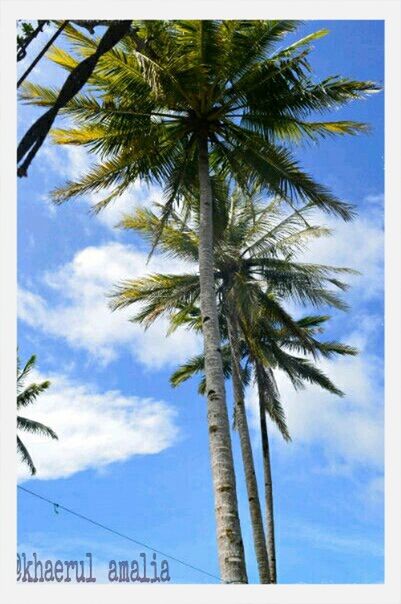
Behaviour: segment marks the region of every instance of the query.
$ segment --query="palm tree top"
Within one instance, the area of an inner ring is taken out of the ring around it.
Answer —
[[[290,296],[301,302],[312,302],[315,306],[323,303],[342,309],[347,307],[328,285],[344,291],[346,284],[338,280],[338,274],[353,273],[350,269],[297,262],[297,256],[311,238],[330,234],[327,229],[309,223],[313,208],[309,205],[289,214],[283,211],[282,204],[276,199],[266,206],[254,196],[251,200],[234,190],[224,205],[227,213],[221,212],[217,221],[218,235],[215,240],[215,267],[216,289],[219,300],[220,331],[225,341],[228,336],[226,317],[226,301],[231,296],[234,300],[243,336],[241,340],[241,354],[246,363],[242,370],[244,384],[250,381],[249,365],[257,359],[268,368],[280,367],[289,377],[295,388],[302,388],[306,382],[316,384],[334,394],[343,394],[319,368],[306,357],[331,357],[335,355],[353,355],[357,352],[353,347],[334,341],[322,341],[320,337],[329,315],[306,315],[296,321],[282,306]],[[114,308],[123,308],[138,302],[140,309],[132,319],[148,326],[161,316],[169,317],[170,332],[181,326],[198,331],[203,330],[199,302],[199,277],[195,272],[180,275],[156,274],[122,283],[112,295]],[[195,267],[198,257],[198,240],[196,214],[192,224],[173,211],[160,237],[159,245],[163,253],[194,262]],[[138,209],[134,215],[124,217],[121,227],[138,232],[152,242],[154,232],[159,229],[160,215],[149,209]],[[204,372],[204,355],[197,355],[181,366],[172,376],[171,383],[175,387],[195,374]],[[283,411],[277,394],[268,413],[277,424],[285,439],[290,439]],[[231,374],[230,351],[228,345],[222,345],[223,372],[227,379]],[[200,381],[199,392],[205,393],[205,376]],[[273,384],[274,379],[267,370],[265,378]]]
[[[138,178],[163,185],[167,213],[176,201],[186,197],[197,185],[197,160],[201,141],[208,141],[210,173],[224,177],[233,177],[244,190],[257,184],[270,194],[278,195],[289,202],[311,202],[346,219],[353,217],[351,207],[337,199],[331,192],[304,172],[292,155],[288,143],[334,135],[355,134],[366,131],[366,125],[350,121],[325,121],[313,119],[316,113],[325,113],[380,89],[375,83],[332,76],[319,80],[314,78],[309,59],[313,42],[328,32],[322,29],[278,50],[275,45],[298,27],[298,22],[285,20],[256,21],[198,20],[135,21],[135,30],[126,36],[119,45],[102,57],[90,79],[87,91],[74,97],[63,110],[72,120],[72,127],[52,131],[54,139],[59,144],[84,145],[98,155],[100,162],[81,178],[54,192],[54,199],[60,202],[77,195],[110,187],[112,192],[96,206],[99,210],[130,186]],[[50,52],[49,58],[69,71],[96,48],[97,40],[68,25],[65,32],[77,56],[57,47]],[[20,97],[31,105],[52,106],[57,96],[57,90],[26,82]]]
[[[276,199],[265,205],[255,196],[248,198],[235,190],[226,201],[221,212],[216,205],[216,212],[220,214],[220,219],[216,220],[215,255],[215,272],[217,293],[221,303],[224,290],[230,285],[237,296],[243,291],[242,307],[256,309],[261,304],[266,312],[270,309],[270,320],[279,320],[281,325],[287,324],[287,318],[283,312],[277,315],[279,308],[274,301],[291,298],[298,303],[316,305],[323,304],[344,310],[348,307],[335,290],[344,291],[349,286],[339,278],[356,272],[348,268],[298,262],[297,255],[303,250],[310,240],[330,234],[330,230],[308,222],[314,208],[312,204],[290,213],[283,211],[282,203]],[[188,305],[195,304],[199,297],[199,279],[195,271],[198,258],[199,240],[195,214],[193,224],[173,210],[159,238],[159,246],[162,253],[194,263],[194,271],[179,275],[155,274],[139,279],[124,281],[113,293],[112,308],[121,308],[137,302],[144,302],[135,319],[149,325],[160,315],[174,308],[180,317],[179,302],[188,313]],[[160,229],[160,213],[147,208],[140,208],[132,215],[126,215],[120,224],[122,228],[140,233],[150,243]]]

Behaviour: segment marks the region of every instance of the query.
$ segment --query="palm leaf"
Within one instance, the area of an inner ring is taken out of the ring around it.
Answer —
[[[17,420],[17,428],[24,431],[43,436],[49,437],[53,439],[58,439],[56,433],[50,428],[41,423],[18,415]]]
[[[36,473],[36,469],[31,456],[30,455],[27,449],[22,441],[18,435],[17,438],[17,450],[19,453],[23,462],[27,465],[31,473],[31,475],[35,475]]]
[[[38,396],[43,392],[48,389],[51,383],[51,382],[47,380],[39,384],[32,384],[24,389],[24,390],[17,395],[17,409],[25,407],[35,402]]]

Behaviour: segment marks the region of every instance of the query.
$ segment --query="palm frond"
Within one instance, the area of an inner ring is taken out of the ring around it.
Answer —
[[[159,240],[159,247],[166,255],[194,261],[198,260],[198,237],[193,230],[185,226],[183,227],[176,225],[168,219],[161,230],[161,219],[153,212],[149,209],[145,208],[138,208],[133,215],[125,215],[118,226],[123,229],[128,230],[132,230],[141,234],[143,238],[152,245],[155,240],[156,234],[160,233]],[[177,222],[176,217],[174,221]]]
[[[51,384],[52,383],[47,380],[39,384],[34,383],[30,385],[17,395],[17,409],[25,407],[35,402],[38,396],[43,392],[48,389]]]
[[[50,387],[50,381],[47,380],[40,383],[33,383],[24,388],[24,383],[26,379],[36,362],[36,355],[32,355],[21,370],[20,358],[17,350],[17,411],[22,408],[34,403],[39,395]],[[58,437],[52,429],[39,422],[29,419],[18,414],[17,417],[17,429],[28,432],[57,439]],[[22,460],[29,468],[32,475],[36,473],[36,469],[29,453],[21,439],[17,436],[17,448]]]
[[[199,296],[199,279],[197,275],[188,274],[180,275],[169,275],[155,274],[144,278],[131,281],[125,281],[109,295],[112,299],[111,306],[113,310],[125,308],[135,303],[141,303],[141,309],[132,317],[132,321],[142,323],[148,328],[157,318],[170,313],[177,308],[178,303],[185,305],[193,305]]]
[[[23,442],[20,438],[21,437],[17,436],[17,450],[19,453],[23,462],[27,465],[31,473],[31,475],[35,475],[36,473],[36,468],[32,459],[32,458],[29,453]]]
[[[276,381],[272,370],[259,364],[258,368],[260,380],[257,385],[262,388],[264,392],[260,393],[265,406],[265,410],[282,435],[285,441],[289,442],[291,439],[286,419],[286,415],[280,399],[279,393]]]
[[[17,415],[17,428],[24,431],[43,436],[49,437],[53,439],[58,439],[58,437],[54,431],[50,428],[39,422]]]
[[[20,385],[22,384],[30,372],[34,367],[36,363],[36,355],[31,355],[31,356],[26,363],[22,370],[20,370],[20,360],[18,355],[17,357],[17,384]]]

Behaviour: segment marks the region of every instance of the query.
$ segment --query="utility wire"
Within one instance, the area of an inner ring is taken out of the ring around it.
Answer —
[[[18,485],[18,489],[27,493],[53,506],[56,513],[60,510],[62,510],[93,525],[103,529],[111,533],[165,557],[191,569],[215,579],[222,583],[224,583],[221,578],[200,568],[150,546],[118,531],[94,520],[86,516],[64,506],[56,502],[54,502],[22,486]]]

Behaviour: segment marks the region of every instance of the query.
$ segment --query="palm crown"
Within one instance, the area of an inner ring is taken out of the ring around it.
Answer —
[[[285,216],[280,200],[274,200],[265,207],[257,196],[247,197],[234,190],[215,223],[215,273],[216,292],[220,305],[224,304],[228,291],[232,291],[236,301],[236,307],[246,314],[249,308],[254,316],[258,308],[263,311],[267,327],[275,322],[290,329],[307,345],[306,331],[299,328],[279,301],[291,299],[299,303],[317,305],[324,304],[345,310],[347,306],[336,291],[344,291],[348,286],[338,277],[355,272],[348,268],[298,262],[294,256],[309,240],[331,233],[327,228],[310,224],[307,220],[313,209],[313,205],[308,205]],[[140,309],[134,319],[148,326],[161,315],[170,313],[173,326],[183,315],[188,323],[188,307],[198,302],[200,292],[199,275],[194,271],[179,275],[156,274],[122,283],[114,293],[113,308],[121,308],[141,301]],[[191,224],[176,212],[172,212],[159,239],[160,250],[164,253],[195,264],[198,260],[199,241],[196,216]],[[134,214],[125,216],[120,224],[122,228],[139,232],[145,239],[152,241],[160,228],[160,212],[155,212],[150,209],[137,209]],[[195,313],[194,321],[199,321],[199,316]]]
[[[289,201],[308,200],[347,219],[351,216],[351,209],[303,171],[283,142],[313,139],[328,135],[354,134],[367,129],[363,124],[349,121],[317,121],[310,118],[313,113],[334,109],[378,89],[374,83],[357,81],[335,76],[316,82],[312,77],[308,57],[312,49],[311,42],[328,33],[321,30],[277,51],[273,48],[286,34],[297,29],[296,21],[146,21],[134,23],[136,30],[127,35],[119,45],[101,58],[89,81],[89,90],[71,100],[64,110],[76,126],[52,131],[55,141],[62,144],[84,145],[99,155],[101,162],[79,180],[55,191],[55,199],[59,201],[90,191],[98,191],[105,186],[114,188],[112,194],[98,204],[98,210],[115,195],[120,194],[138,178],[163,184],[168,208],[196,185],[198,145],[201,138],[208,141],[211,173],[232,178],[245,187],[257,183],[269,192]],[[57,95],[56,90],[26,83],[20,96],[27,102],[51,107]],[[92,53],[98,42],[69,25],[65,30],[76,52],[82,57]],[[52,60],[71,71],[79,60],[64,50],[56,49],[48,54]]]
[[[222,212],[217,223],[219,236],[215,242],[215,269],[216,291],[219,302],[220,329],[224,340],[228,337],[227,322],[227,298],[233,298],[243,335],[241,342],[241,357],[252,363],[257,357],[265,365],[272,368],[279,367],[286,372],[296,388],[302,387],[304,382],[315,383],[336,394],[342,394],[320,369],[304,357],[305,354],[330,357],[334,354],[355,354],[355,348],[333,341],[321,341],[318,336],[329,316],[311,315],[295,320],[285,309],[284,304],[290,297],[301,303],[326,304],[345,310],[346,305],[333,289],[346,290],[346,284],[338,280],[337,274],[352,273],[351,269],[297,262],[296,255],[310,239],[329,234],[328,229],[311,224],[306,221],[313,208],[307,206],[286,216],[277,199],[264,208],[255,196],[250,200],[235,191],[225,205],[226,215]],[[178,275],[155,274],[120,284],[113,294],[112,308],[123,308],[136,303],[141,307],[132,319],[149,326],[160,316],[167,315],[171,324],[170,331],[183,325],[201,332],[202,324],[199,306],[199,277],[195,272]],[[167,255],[196,263],[198,255],[198,237],[195,223],[192,228],[174,211],[165,225],[159,243],[160,249]],[[136,231],[151,241],[159,227],[160,217],[149,209],[138,209],[133,216],[126,216],[121,223],[122,228]],[[171,381],[176,386],[195,374],[204,371],[204,354],[192,358],[173,374]],[[223,365],[226,378],[231,375],[230,348],[226,344],[222,347]],[[275,422],[281,419],[280,403],[277,396],[275,404],[267,409]],[[288,430],[283,422],[279,422],[284,436],[288,437]],[[249,371],[242,372],[246,384],[249,380]],[[205,378],[202,377],[200,391],[205,392]]]
[[[330,317],[326,315],[307,315],[296,321],[297,328],[305,333],[303,339],[286,328],[270,326],[267,338],[265,332],[265,325],[263,321],[258,325],[245,325],[246,333],[242,336],[240,344],[240,356],[244,363],[241,369],[241,374],[244,385],[249,385],[251,381],[251,367],[258,361],[264,375],[266,395],[265,403],[266,411],[281,433],[285,440],[291,440],[278,390],[272,370],[279,368],[289,377],[295,389],[304,388],[306,384],[315,384],[337,396],[343,396],[343,392],[336,387],[328,376],[316,365],[305,357],[305,353],[311,354],[314,358],[323,357],[330,358],[336,355],[356,355],[356,349],[348,345],[335,341],[323,341],[316,336],[316,331],[323,333],[323,326]],[[200,374],[199,393],[205,394],[206,384],[204,372],[205,368],[204,354],[200,354],[192,357],[175,370],[170,379],[172,386],[177,387],[194,376]],[[228,344],[223,344],[222,351],[225,378],[231,378],[232,372],[230,348]],[[188,313],[186,320],[182,313],[180,323],[187,323],[196,328],[194,317],[195,313],[192,308]],[[304,343],[306,337],[309,344],[306,351]],[[223,332],[227,338],[226,328]],[[220,321],[224,324],[222,316]]]

